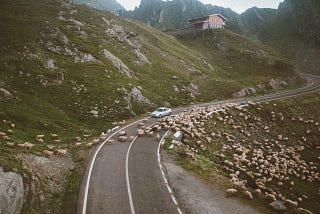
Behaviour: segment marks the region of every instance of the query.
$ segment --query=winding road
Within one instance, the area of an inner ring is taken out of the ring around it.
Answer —
[[[156,123],[158,119],[148,117],[130,124],[120,129],[115,130],[108,135],[108,139],[115,139],[115,143],[107,145],[106,141],[100,144],[98,148],[94,151],[83,179],[80,189],[77,211],[78,214],[103,214],[107,213],[126,214],[158,214],[162,213],[169,214],[177,214],[182,213],[167,180],[164,168],[161,163],[161,157],[159,153],[162,140],[158,141],[153,137],[135,137],[131,143],[117,143],[118,132],[125,129],[128,136],[136,136],[137,123],[144,120],[146,127]],[[202,107],[227,103],[244,104],[250,101],[256,103],[292,97],[299,95],[310,93],[320,90],[320,77],[305,74],[301,74],[310,82],[307,86],[299,89],[261,96],[257,97],[227,100],[196,105],[184,108],[174,109],[173,114],[177,114],[186,109],[197,107]],[[161,130],[160,135],[162,136],[166,133]]]

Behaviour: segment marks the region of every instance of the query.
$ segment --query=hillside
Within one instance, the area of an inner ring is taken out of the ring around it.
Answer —
[[[271,48],[260,43],[255,42],[245,37],[239,35],[227,30],[219,29],[212,30],[209,30],[195,34],[178,35],[177,37],[183,44],[200,52],[204,55],[209,63],[213,63],[222,68],[226,75],[238,80],[241,84],[253,86],[259,81],[262,83],[266,81],[265,77],[269,75],[269,79],[276,78],[285,79],[289,82],[291,81],[296,82],[295,78],[290,80],[285,77],[290,73],[291,65],[287,64],[288,59],[283,56],[278,52]]]
[[[246,87],[269,83],[271,79],[277,78],[292,84],[292,88],[301,84],[294,74],[289,60],[273,50],[227,31],[208,32],[210,37],[212,33],[220,38],[220,46],[203,52],[198,48],[206,35],[199,35],[199,44],[188,46],[173,37],[148,26],[81,5],[75,5],[63,0],[18,0],[14,1],[4,0],[0,9],[0,76],[0,122],[0,161],[0,166],[4,172],[14,172],[20,175],[25,194],[18,204],[24,201],[21,213],[55,213],[55,210],[63,210],[63,213],[74,213],[80,179],[90,151],[84,146],[105,131],[116,125],[114,122],[130,119],[152,110],[156,107],[164,105],[173,107],[232,97],[234,93]],[[231,66],[238,66],[242,53],[246,56],[243,60],[249,65],[246,69],[242,68],[234,72],[228,66],[228,62],[234,57],[237,62]],[[67,155],[56,155],[50,159],[43,157],[43,150],[52,149],[67,149]],[[251,78],[254,73],[257,77]]]
[[[96,9],[103,10],[111,12],[115,12],[115,11],[120,9],[124,10],[124,7],[115,0],[73,0],[73,3],[82,4],[84,4],[88,6]]]

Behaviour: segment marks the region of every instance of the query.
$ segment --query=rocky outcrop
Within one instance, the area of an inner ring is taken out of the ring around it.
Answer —
[[[133,87],[129,93],[125,88],[121,89],[126,96],[123,98],[126,100],[127,104],[127,109],[134,115],[136,115],[132,108],[132,101],[138,102],[141,104],[147,105],[150,106],[154,106],[154,102],[153,104],[147,97],[143,96],[141,90],[142,92],[142,87],[138,86],[139,87]]]
[[[266,93],[273,90],[278,90],[286,88],[288,85],[288,83],[280,79],[271,79],[268,83],[256,85],[255,87],[248,87],[244,88],[237,92],[233,94],[233,97],[237,98],[251,96],[255,95],[258,93]]]
[[[121,59],[120,59],[107,50],[105,49],[104,48],[103,52],[106,58],[110,60],[113,64],[121,73],[126,75],[129,78],[134,78],[134,74],[133,71],[130,70],[128,66],[121,61]]]
[[[23,205],[24,191],[24,187],[22,177],[18,174],[14,172],[4,172],[2,168],[0,166],[0,213],[4,213],[17,214],[21,213],[22,205]]]
[[[4,88],[0,88],[0,100],[13,100],[14,98],[14,97],[8,90]]]

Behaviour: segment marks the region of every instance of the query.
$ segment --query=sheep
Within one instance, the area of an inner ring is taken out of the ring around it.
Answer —
[[[42,134],[40,134],[36,136],[36,139],[44,138],[44,135]]]
[[[13,134],[15,132],[11,129],[8,129],[7,132],[9,134]]]
[[[63,155],[67,154],[67,150],[65,149],[56,149],[55,151],[57,155]]]
[[[126,131],[124,130],[121,131],[120,130],[118,135],[121,136],[127,135]]]
[[[104,135],[103,135],[99,137],[99,142],[104,142],[106,140],[106,136]]]
[[[147,131],[149,132],[146,132],[146,136],[150,137],[154,135],[152,134],[155,132],[151,131]]]
[[[91,143],[86,143],[86,148],[91,148],[93,144],[90,142]]]
[[[2,138],[2,139],[6,141],[10,139],[9,138],[7,135],[3,135]]]
[[[145,130],[139,129],[138,128],[137,133],[138,137],[140,137],[144,135],[145,134],[144,131]]]
[[[81,138],[79,137],[75,137],[75,141],[77,142],[81,141]]]
[[[52,135],[51,133],[51,138],[53,139],[58,138],[58,135],[53,133]]]
[[[155,138],[156,138],[156,141],[160,141],[160,137],[161,138],[159,134],[157,134]]]
[[[261,189],[255,189],[255,193],[258,193],[256,194],[261,195],[262,191],[261,193]]]
[[[85,134],[84,133],[83,138],[87,139],[87,138],[91,136],[89,134]]]
[[[141,122],[137,124],[137,127],[140,128],[144,126],[144,123]]]
[[[135,137],[136,136],[128,136],[127,139],[128,142],[132,142]]]
[[[233,183],[233,187],[238,190],[242,190],[240,191],[246,190],[245,183],[244,181],[238,181],[240,182],[235,182]]]
[[[118,138],[119,142],[126,142],[128,138],[127,136],[119,136]]]
[[[106,141],[109,145],[110,144],[114,143],[114,140],[112,139],[110,139]]]
[[[76,148],[78,148],[82,146],[82,143],[81,142],[77,142],[74,144]]]
[[[6,144],[7,146],[12,148],[13,147],[15,146],[15,143],[11,142],[7,142]]]
[[[126,125],[126,121],[124,120],[119,122],[118,121],[119,126],[125,126]]]
[[[91,141],[92,145],[95,145],[99,143],[100,142],[99,139],[94,139]]]
[[[34,145],[34,144],[26,142],[25,143],[25,148],[27,149],[31,149]]]
[[[251,200],[253,199],[253,197],[250,191],[244,191],[243,193],[245,197],[246,197]]]
[[[311,211],[304,208],[299,208],[297,209],[298,213],[305,214],[313,214]]]
[[[54,139],[53,141],[52,139],[52,143],[56,144],[61,142],[62,141],[58,139]]]
[[[232,189],[227,189],[226,192],[227,197],[232,197],[233,196],[238,192],[237,189],[230,188]]]
[[[2,132],[0,132],[0,135],[1,137],[6,135],[6,133]]]
[[[36,141],[42,143],[45,141],[41,138],[36,138]]]
[[[17,144],[17,147],[21,148],[25,148],[25,146],[26,148],[25,143],[21,144]]]
[[[47,150],[43,150],[43,153],[44,157],[51,158],[51,157],[54,153],[54,152]]]
[[[47,149],[50,151],[54,149],[56,147],[52,145],[47,145]]]
[[[288,206],[292,207],[296,207],[298,204],[298,202],[290,200],[291,199],[287,199],[286,201],[285,199],[285,204]]]
[[[276,197],[275,196],[271,194],[267,194],[266,197],[266,199],[269,201],[273,201],[271,202],[276,201]]]

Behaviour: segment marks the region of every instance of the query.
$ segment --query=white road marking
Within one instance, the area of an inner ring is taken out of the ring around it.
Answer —
[[[129,124],[126,126],[120,129],[114,133],[109,136],[98,148],[95,153],[91,162],[88,175],[87,178],[86,186],[85,188],[85,192],[83,204],[82,214],[86,214],[87,205],[88,195],[89,187],[92,173],[93,167],[94,164],[96,159],[97,155],[106,142],[116,134],[124,129],[146,119],[147,118],[143,118],[143,119],[137,121],[133,123]],[[146,117],[149,118],[151,117]]]
[[[137,138],[137,136],[136,136],[131,143],[127,152],[126,159],[126,166],[125,164],[126,172],[126,177],[127,187],[129,199],[130,206],[131,212],[131,214],[135,214],[135,211],[132,199],[132,196],[131,191],[129,178],[128,165],[129,154],[132,146],[135,141]]]
[[[179,214],[182,214],[181,209],[180,209],[177,201],[175,197],[171,187],[170,188],[169,182],[168,182],[164,172],[163,169],[161,162],[160,149],[160,148],[164,143],[164,139],[167,135],[169,131],[167,131],[162,137],[159,143],[157,153],[158,159],[158,163],[160,171],[161,171],[162,177],[164,181],[170,195],[173,201],[176,206],[177,210]]]

